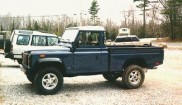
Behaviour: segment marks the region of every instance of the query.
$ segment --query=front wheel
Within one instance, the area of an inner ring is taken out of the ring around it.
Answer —
[[[53,67],[46,67],[48,68],[44,68],[37,73],[34,79],[34,82],[36,90],[40,93],[43,94],[47,95],[54,94],[60,90],[63,84],[63,76],[61,72],[57,69]]]
[[[131,65],[127,67],[124,71],[122,75],[122,81],[125,87],[131,89],[139,88],[143,83],[145,78],[145,75],[143,70],[140,66],[136,65]]]
[[[28,74],[26,74],[27,79],[32,83],[34,82],[34,75]]]

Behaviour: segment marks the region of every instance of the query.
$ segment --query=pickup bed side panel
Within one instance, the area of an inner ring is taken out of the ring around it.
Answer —
[[[110,57],[110,69],[111,73],[113,71],[122,71],[120,70],[124,69],[124,64],[128,61],[132,62],[133,59],[133,61],[135,60],[139,62],[144,61],[145,64],[147,68],[151,69],[155,66],[157,65],[154,63],[159,62],[157,63],[162,64],[163,62],[163,49],[158,47],[137,47],[125,48],[121,48],[117,47],[119,48],[110,47],[109,49]]]
[[[101,55],[101,71],[104,72],[108,72],[109,68],[110,63],[109,65],[110,62],[109,61],[110,56],[109,58],[109,53],[107,48],[102,48]]]

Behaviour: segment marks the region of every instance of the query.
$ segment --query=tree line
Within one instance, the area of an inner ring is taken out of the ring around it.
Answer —
[[[100,25],[105,27],[106,31],[106,38],[109,39],[114,40],[118,33],[118,29],[121,28],[130,28],[131,32],[131,34],[133,34],[137,35],[142,38],[145,37],[169,37],[173,40],[179,39],[181,38],[182,40],[182,0],[157,0],[157,2],[152,4],[152,0],[133,0],[139,2],[140,2],[140,4],[136,6],[141,9],[142,12],[143,10],[143,20],[137,18],[137,11],[133,8],[131,8],[127,11],[122,11],[122,15],[121,19],[124,18],[121,22],[122,23],[115,23],[112,19],[108,19],[105,21],[101,21],[101,19],[99,19],[98,14],[100,9],[97,0],[93,0],[89,9],[88,8],[88,13],[91,15],[90,18],[86,18],[76,19],[65,14],[61,15],[39,16],[30,16],[23,17],[19,16],[13,17],[9,14],[2,16],[0,16],[0,31],[12,31],[16,29],[37,30],[42,32],[53,33],[59,36],[61,36],[66,28],[68,27],[72,27],[82,25]]]

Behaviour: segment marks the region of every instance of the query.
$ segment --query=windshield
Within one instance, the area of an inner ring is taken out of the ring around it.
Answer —
[[[66,42],[73,42],[75,39],[79,31],[80,30],[66,30],[63,34],[63,35],[61,39],[61,41]]]

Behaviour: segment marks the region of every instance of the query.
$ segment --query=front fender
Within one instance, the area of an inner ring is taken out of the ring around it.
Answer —
[[[51,65],[56,64],[64,64],[61,62],[63,62],[61,58],[42,58],[40,59],[39,59],[33,64],[32,69],[36,71],[38,69],[42,67]]]
[[[40,58],[42,59],[38,59],[32,67],[30,72],[33,74],[36,74],[40,69],[40,68],[48,66],[55,66],[59,67],[63,66],[62,63],[63,65],[62,61],[63,62],[61,58]]]
[[[56,62],[63,63],[62,60],[63,59],[57,58],[42,58],[38,60],[39,65],[41,63],[52,62]]]

